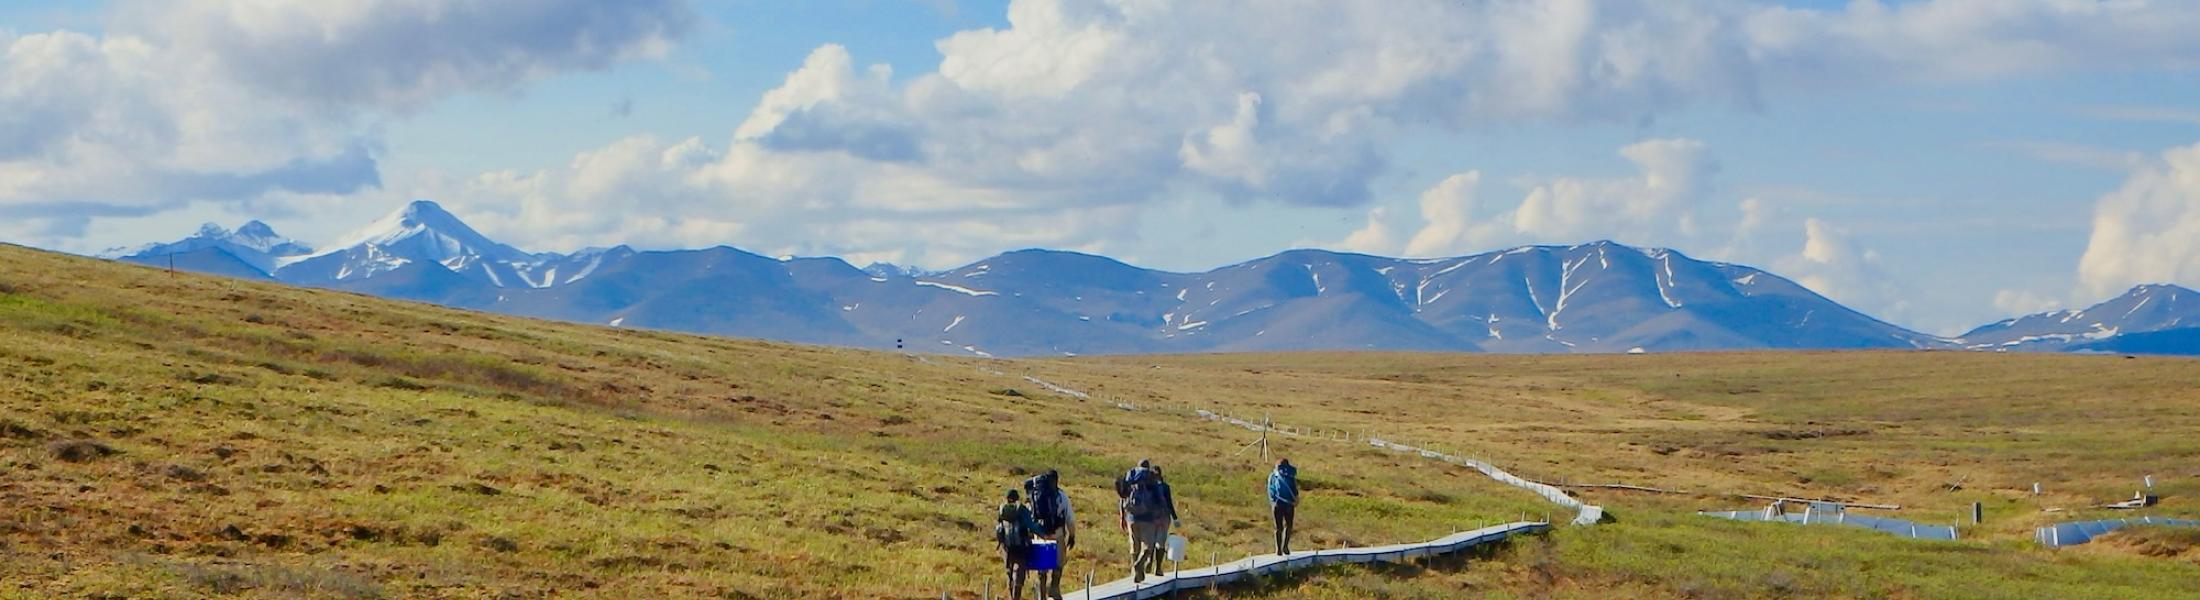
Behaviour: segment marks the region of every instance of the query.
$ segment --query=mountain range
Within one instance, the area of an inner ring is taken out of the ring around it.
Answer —
[[[418,200],[321,250],[280,236],[262,222],[249,222],[234,231],[210,224],[182,241],[109,251],[104,257],[142,264],[362,293],[502,313],[598,324],[846,346],[998,356],[1349,349],[1509,352],[1646,352],[1755,349],[1929,349],[2146,351],[2131,348],[2200,348],[2200,336],[2155,335],[2200,323],[2200,296],[2173,286],[2148,286],[2094,308],[2022,317],[1989,325],[1952,340],[1910,331],[1847,308],[1778,275],[1743,265],[1698,260],[1669,249],[1634,247],[1606,241],[1569,246],[1525,246],[1464,257],[1405,259],[1318,250],[1295,250],[1195,274],[1151,270],[1101,256],[1054,250],[1018,250],[938,273],[878,262],[860,269],[837,258],[771,258],[725,246],[692,250],[646,251],[621,246],[570,253],[531,253],[491,240],[432,202]]]

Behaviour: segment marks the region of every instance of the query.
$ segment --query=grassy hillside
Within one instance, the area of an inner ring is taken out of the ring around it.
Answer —
[[[1142,456],[1161,462],[1180,491],[1195,552],[1235,556],[1263,549],[1262,464],[1239,452],[1249,433],[1192,417],[1198,408],[1322,430],[1278,444],[1305,468],[1311,503],[1301,516],[1309,547],[1418,540],[1548,507],[1471,473],[1329,437],[1365,434],[1491,459],[1529,478],[1652,485],[1689,494],[1584,491],[1621,520],[1516,544],[1474,562],[1312,574],[1227,592],[1259,598],[1649,597],[2193,597],[2200,585],[2189,538],[2157,532],[2059,553],[2030,547],[2030,526],[2099,514],[2079,507],[2128,497],[2144,474],[2155,474],[2166,503],[2152,514],[2200,516],[2188,498],[2200,491],[2200,370],[2187,360],[1903,353],[1506,357],[1392,354],[1229,355],[1002,361],[912,357],[542,322],[153,270],[0,245],[0,597],[937,597],[942,586],[971,597],[996,566],[987,529],[1000,492],[1037,468],[1063,469],[1088,531],[1072,569],[1119,577],[1124,543],[1108,524],[1108,479]],[[1730,523],[1692,516],[1692,510],[1751,507],[1732,492],[1843,497],[1905,505],[1894,517],[1955,523],[1973,500],[1987,502],[1989,521],[1955,545],[1915,542],[1836,528]],[[1093,393],[1089,400],[1051,392],[1025,375]]]
[[[0,553],[0,595],[158,597],[234,593],[251,596],[524,597],[556,593],[608,597],[936,597],[941,586],[974,592],[995,570],[990,518],[1003,490],[1040,468],[1061,468],[1089,529],[1074,567],[1120,577],[1125,543],[1112,528],[1110,478],[1145,456],[1169,470],[1198,549],[1235,557],[1263,547],[1265,466],[1237,451],[1249,434],[1191,418],[1186,404],[1159,403],[1137,412],[1048,392],[1021,377],[1022,364],[928,359],[531,321],[156,270],[0,246]],[[1429,539],[1464,525],[1545,510],[1535,499],[1460,471],[1341,446],[1282,447],[1316,469],[1307,484],[1328,501],[1306,519],[1310,543],[1341,544]]]

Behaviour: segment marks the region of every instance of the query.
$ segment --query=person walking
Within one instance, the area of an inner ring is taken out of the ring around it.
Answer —
[[[1066,565],[1069,553],[1076,544],[1076,525],[1074,512],[1067,494],[1059,485],[1058,470],[1050,469],[1025,483],[1027,497],[1031,498],[1031,505],[1039,526],[1037,535],[1042,538],[1056,541],[1059,554],[1059,564]],[[1037,597],[1062,600],[1061,581],[1066,568],[1038,571]]]
[[[1154,485],[1160,497],[1165,517],[1159,521],[1160,527],[1151,540],[1151,564],[1154,576],[1165,576],[1166,547],[1172,529],[1181,525],[1172,490],[1161,469],[1157,466],[1152,468]]]
[[[1175,517],[1173,502],[1157,468],[1148,460],[1142,460],[1137,467],[1131,470],[1117,482],[1117,491],[1122,500],[1119,506],[1119,518],[1129,536],[1132,555],[1133,582],[1143,582],[1149,571],[1157,575],[1161,574],[1167,535],[1170,523]]]
[[[1029,574],[1028,561],[1034,535],[1040,528],[1030,508],[1019,502],[1019,492],[1012,488],[1005,493],[1006,501],[997,511],[996,540],[1002,550],[1010,600],[1021,600],[1023,588]]]
[[[1295,518],[1296,506],[1299,501],[1299,487],[1296,479],[1298,470],[1287,459],[1280,459],[1267,481],[1267,490],[1273,513],[1277,554],[1290,555],[1290,539],[1295,527]]]

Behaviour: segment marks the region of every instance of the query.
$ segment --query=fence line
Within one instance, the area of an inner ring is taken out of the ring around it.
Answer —
[[[1570,524],[1578,526],[1594,525],[1603,519],[1604,509],[1600,506],[1587,504],[1569,495],[1559,488],[1518,477],[1484,461],[1458,457],[1437,452],[1389,442],[1379,439],[1369,439],[1370,445],[1395,451],[1414,452],[1423,457],[1472,468],[1499,482],[1528,490],[1537,494],[1550,502],[1577,512],[1576,518]]]
[[[1516,476],[1484,461],[1455,456],[1431,450],[1370,437],[1365,440],[1371,447],[1413,453],[1425,458],[1471,468],[1499,482],[1531,491],[1552,503],[1577,512],[1573,525],[1592,525],[1602,520],[1604,513],[1603,507],[1583,503],[1557,487]],[[1222,422],[1258,432],[1263,430],[1291,437],[1307,437],[1295,430],[1286,430],[1272,424],[1265,425],[1202,409],[1197,411],[1198,415],[1209,420]]]

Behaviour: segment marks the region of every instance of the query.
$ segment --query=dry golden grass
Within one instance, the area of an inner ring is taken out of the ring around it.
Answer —
[[[439,309],[342,294],[193,276],[12,248],[0,248],[0,575],[0,596],[519,597],[936,597],[941,587],[974,594],[996,568],[989,523],[1000,492],[1039,468],[1061,468],[1083,512],[1086,530],[1075,567],[1118,576],[1125,543],[1112,530],[1110,478],[1145,456],[1168,466],[1198,548],[1231,558],[1264,545],[1263,464],[1236,452],[1248,434],[1192,418],[1187,405],[1156,405],[1136,412],[1046,392],[1022,378],[1022,364],[913,357],[560,324]],[[1460,527],[1543,509],[1535,499],[1457,470],[1341,445],[1284,444],[1312,468],[1307,483],[1326,502],[1307,519],[1307,543],[1337,545],[1432,538]]]
[[[1518,543],[1472,562],[1319,573],[1230,590],[1232,596],[1332,598],[1575,597],[2192,597],[2200,592],[2200,566],[2125,551],[2052,552],[2029,547],[2029,527],[2093,512],[2041,513],[2128,497],[2141,475],[2156,474],[2167,501],[2154,514],[2192,516],[2200,458],[2200,370],[2185,360],[1944,353],[1793,353],[1543,357],[1381,354],[1220,355],[1008,361],[914,357],[542,322],[207,277],[201,277],[0,246],[0,597],[936,597],[943,586],[970,598],[995,569],[987,528],[1000,491],[1036,468],[1062,468],[1088,529],[1073,569],[1120,575],[1123,541],[1107,526],[1108,480],[1140,457],[1169,466],[1197,549],[1230,557],[1263,549],[1262,464],[1237,452],[1250,433],[1192,417],[1197,408],[1323,430],[1278,444],[1306,469],[1308,546],[1412,541],[1549,507],[1462,470],[1325,436],[1361,433],[1492,460],[1525,476],[1549,480],[1634,483],[1703,493],[1674,496],[1588,491],[1622,521]],[[1727,492],[1822,496],[1904,504],[1903,519],[1955,523],[1973,501],[1987,502],[1989,521],[1958,544],[1915,542],[1849,529],[1721,522],[1690,512],[1750,506]],[[1047,392],[1025,374],[1093,393],[1089,401]]]

